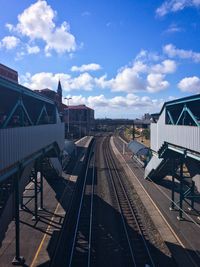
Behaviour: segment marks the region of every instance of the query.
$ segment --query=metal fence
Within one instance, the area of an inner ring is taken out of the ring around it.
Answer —
[[[6,168],[27,157],[41,149],[55,142],[57,143],[60,149],[63,149],[64,143],[64,123],[59,123],[55,124],[42,125],[25,127],[14,128],[0,129],[0,171]]]
[[[160,123],[161,124],[155,123],[151,123],[151,149],[157,152],[164,142],[165,141],[172,144],[195,151],[199,153],[200,153],[200,127],[194,126],[171,125],[168,125]]]

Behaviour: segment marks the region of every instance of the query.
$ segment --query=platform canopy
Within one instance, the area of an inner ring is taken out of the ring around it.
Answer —
[[[147,156],[149,153],[149,148],[148,148],[144,145],[134,140],[133,140],[128,143],[128,147],[133,153],[134,154],[139,157],[140,156]]]

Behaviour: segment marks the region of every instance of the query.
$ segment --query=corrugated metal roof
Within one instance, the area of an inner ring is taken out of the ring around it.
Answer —
[[[128,143],[128,147],[135,155],[139,156],[143,155],[147,155],[149,152],[149,148],[148,148],[142,144],[134,140],[133,140]]]
[[[181,103],[185,104],[184,103],[193,101],[200,100],[200,94],[195,94],[197,95],[193,95],[177,99],[169,101],[164,103],[160,112],[159,114],[160,116],[162,112],[166,106],[179,104]]]

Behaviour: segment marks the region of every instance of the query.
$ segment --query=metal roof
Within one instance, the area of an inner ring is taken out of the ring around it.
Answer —
[[[148,148],[144,145],[134,140],[133,140],[128,143],[128,147],[133,153],[134,154],[138,156],[144,155],[144,156],[148,154],[149,152],[149,148]]]
[[[26,95],[37,99],[51,104],[55,105],[55,102],[49,98],[39,93],[33,91],[33,90],[26,88],[26,87],[19,84],[6,79],[2,77],[0,77],[0,86],[4,87],[10,90],[18,92],[24,95]]]
[[[177,99],[170,101],[164,103],[162,108],[159,114],[160,115],[166,106],[168,106],[180,104],[184,103],[189,102],[200,100],[200,94],[195,94],[197,95],[194,95],[182,98]]]

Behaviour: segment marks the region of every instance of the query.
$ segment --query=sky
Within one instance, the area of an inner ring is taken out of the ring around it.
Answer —
[[[145,113],[152,113],[159,112],[164,102],[195,94],[200,93],[200,0],[139,0],[40,0],[36,1],[30,0],[1,0],[0,19],[0,63],[18,71],[20,84],[34,90],[48,88],[56,91],[59,78],[63,89],[63,102],[67,103],[64,97],[71,97],[70,105],[85,104],[95,109],[95,118],[139,118]]]

